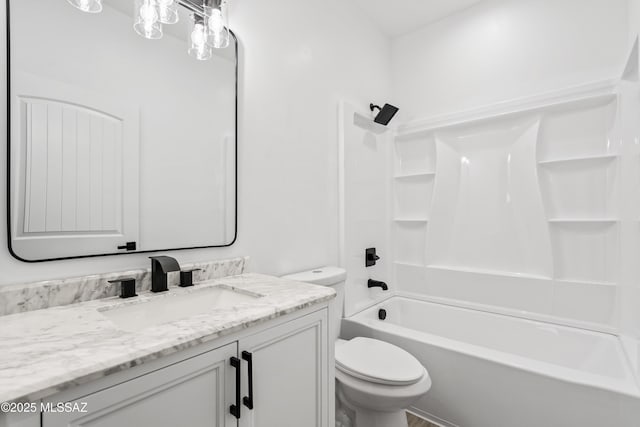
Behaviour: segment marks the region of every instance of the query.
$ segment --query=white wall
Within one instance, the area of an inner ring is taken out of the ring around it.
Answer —
[[[618,76],[624,64],[627,47],[627,0],[487,0],[415,32],[394,40],[392,47],[392,84],[394,100],[401,109],[403,121],[466,110],[489,104]]]
[[[628,0],[628,25],[629,35],[628,33],[629,41],[631,45],[640,31],[640,0]]]
[[[640,245],[636,242],[636,246],[631,248],[625,247],[630,255],[628,265],[637,268],[624,272],[629,278],[621,289],[620,301],[621,311],[621,327],[622,333],[636,338],[635,344],[636,348],[640,348],[640,282],[638,278],[637,258],[640,253]],[[630,50],[640,31],[640,0],[629,0],[628,19],[628,40]],[[631,135],[635,135],[635,142],[640,138],[639,127],[637,119],[638,113],[636,104],[636,112],[632,109],[627,110],[627,119],[625,131]],[[622,88],[629,93],[629,99],[638,99],[640,88],[637,81],[623,83]],[[636,370],[640,372],[640,354],[636,351],[634,363]],[[630,203],[638,203],[636,199]],[[635,65],[640,68],[640,63]]]
[[[388,40],[348,2],[337,0],[322,2],[311,0],[236,0],[232,2],[231,23],[241,42],[239,134],[239,238],[234,246],[227,248],[167,253],[185,261],[248,255],[252,257],[252,271],[277,274],[338,262],[337,139],[337,106],[339,100],[346,99],[365,106],[372,100],[386,100],[388,96],[390,46]],[[117,270],[148,265],[147,255],[129,255],[27,265],[12,258],[6,248],[5,209],[0,209],[0,284],[4,284]],[[0,167],[0,199],[6,199],[5,164],[3,160]],[[0,111],[0,134],[5,134],[5,110],[3,102]],[[0,66],[4,82],[5,62]],[[0,96],[4,100],[4,84]],[[0,8],[4,18],[4,3]]]

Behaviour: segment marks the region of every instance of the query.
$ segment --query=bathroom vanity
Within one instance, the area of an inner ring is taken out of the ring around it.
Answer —
[[[132,299],[109,298],[3,316],[0,326],[0,402],[11,402],[0,416],[0,427],[117,426],[326,426],[330,425],[330,398],[333,394],[330,368],[333,364],[333,344],[328,341],[327,313],[335,292],[331,289],[258,274],[243,274],[204,282],[188,289],[172,288],[160,295],[144,292]],[[208,309],[198,308],[198,301],[205,301]],[[191,315],[183,311],[186,306],[192,309]],[[219,303],[213,309],[209,303],[214,300]]]

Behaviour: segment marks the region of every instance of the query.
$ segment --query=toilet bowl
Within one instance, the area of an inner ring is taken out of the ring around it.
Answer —
[[[351,409],[355,414],[355,426],[388,427],[407,426],[405,409],[428,391],[431,386],[431,379],[426,369],[412,355],[398,347],[382,341],[363,337],[356,337],[349,341],[340,340],[336,341],[336,378],[337,396],[341,403]]]
[[[338,339],[344,304],[344,285],[346,277],[346,270],[335,267],[324,267],[283,277],[287,279],[327,286],[332,286],[336,289],[337,295],[329,325],[331,332],[331,339],[335,340],[336,382],[336,391],[337,407],[347,408],[350,415],[345,423],[345,414],[336,413],[336,426],[355,427],[407,427],[405,409],[427,392],[431,386],[431,379],[427,370],[414,356],[399,347],[383,341],[364,337],[356,337],[350,340]]]

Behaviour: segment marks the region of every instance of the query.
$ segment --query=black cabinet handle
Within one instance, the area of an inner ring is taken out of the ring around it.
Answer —
[[[253,372],[252,353],[243,350],[242,355],[242,359],[248,361],[248,384],[249,396],[243,397],[243,404],[248,408],[252,410],[254,406],[253,395]]]
[[[241,364],[239,359],[235,357],[230,357],[230,363],[236,370],[236,403],[230,406],[230,412],[235,418],[240,419],[241,413],[240,405],[241,395]]]

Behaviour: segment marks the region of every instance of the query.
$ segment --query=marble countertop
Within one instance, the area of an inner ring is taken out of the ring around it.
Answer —
[[[66,389],[212,340],[334,298],[336,292],[331,288],[301,283],[259,274],[243,274],[200,283],[190,288],[172,288],[163,294],[140,293],[139,297],[124,300],[114,297],[10,315],[0,316],[0,401],[33,401]],[[163,298],[202,290],[214,286],[221,286],[264,296],[231,308],[218,309],[134,332],[121,330],[100,312],[123,305],[138,304],[153,298]]]

